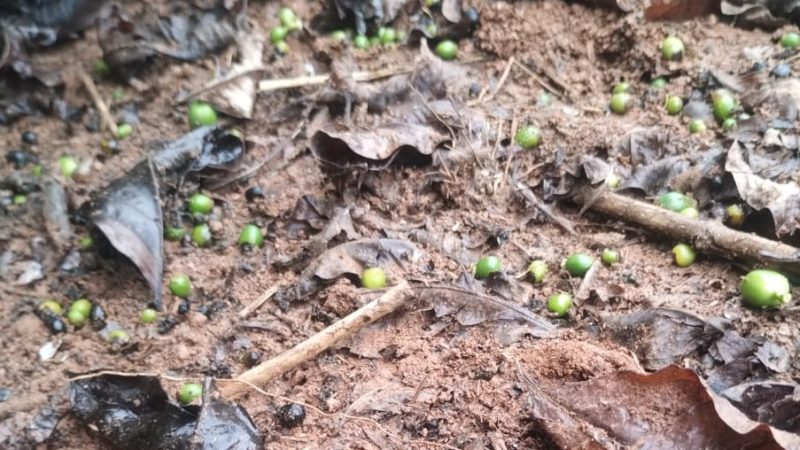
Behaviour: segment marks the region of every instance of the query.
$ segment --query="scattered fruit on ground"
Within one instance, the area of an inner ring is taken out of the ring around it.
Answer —
[[[178,297],[183,298],[187,298],[190,294],[192,289],[191,282],[188,276],[180,274],[175,276],[170,280],[169,287],[172,294]]]
[[[683,41],[679,38],[675,36],[668,36],[662,41],[661,46],[661,50],[663,58],[667,60],[676,60],[680,59],[683,55],[684,49],[684,45]]]
[[[684,106],[683,101],[679,96],[671,95],[666,98],[665,107],[669,115],[678,115],[682,111]]]
[[[729,223],[734,227],[739,227],[744,221],[745,215],[743,209],[737,204],[733,204],[726,207],[726,212]]]
[[[601,255],[601,260],[606,266],[610,266],[617,263],[619,261],[620,257],[619,253],[614,250],[606,248],[603,251]]]
[[[443,40],[436,45],[435,52],[441,59],[446,60],[453,60],[457,57],[458,49],[458,45],[454,41],[450,40]]]
[[[77,310],[70,310],[67,314],[67,320],[74,326],[78,328],[82,327],[86,322],[88,316],[84,314]]]
[[[730,92],[724,89],[718,89],[712,93],[712,105],[715,118],[720,122],[722,122],[732,116],[737,106],[737,102],[736,101]]]
[[[257,225],[251,224],[246,224],[242,229],[239,238],[238,242],[240,246],[261,247],[263,243],[264,238],[261,229]]]
[[[336,30],[330,33],[331,40],[332,39],[338,41],[346,41],[348,37],[346,32],[343,30]]]
[[[686,209],[686,208],[695,207],[697,203],[694,199],[679,192],[672,191],[659,196],[659,205],[664,208],[676,212],[680,212]]]
[[[621,180],[621,179],[616,173],[612,172],[608,174],[606,178],[605,183],[610,189],[615,189],[620,186]]]
[[[60,316],[63,312],[62,306],[57,302],[53,300],[47,300],[41,303],[39,307],[40,309],[49,311],[58,316]]]
[[[213,107],[209,104],[204,102],[194,102],[189,105],[188,112],[189,125],[192,129],[207,126],[214,126],[217,124],[218,120],[217,114]]]
[[[77,311],[87,317],[88,317],[91,311],[92,305],[91,301],[87,299],[77,299],[71,303],[69,310],[72,311]]]
[[[789,49],[797,49],[800,45],[800,34],[793,32],[786,32],[781,38],[781,44],[784,48]]]
[[[274,48],[276,53],[281,56],[286,55],[289,53],[289,48],[288,44],[284,41],[281,41],[274,44]]]
[[[650,83],[650,87],[657,90],[661,89],[665,87],[667,83],[666,79],[660,77],[653,79]]]
[[[548,311],[553,313],[560,317],[566,316],[572,306],[573,301],[571,295],[566,293],[561,293],[555,294],[549,297],[547,305]]]
[[[178,401],[182,404],[189,404],[202,396],[203,390],[202,385],[198,383],[184,383],[180,388],[177,397]]]
[[[300,28],[299,24],[300,22],[298,18],[295,14],[292,9],[284,6],[279,9],[278,13],[278,17],[281,24],[289,30],[294,30]]]
[[[386,275],[385,271],[379,267],[375,267],[373,268],[368,268],[363,271],[361,277],[361,282],[363,287],[369,289],[380,289],[385,287],[387,282]]]
[[[519,146],[525,149],[529,149],[537,147],[540,143],[541,138],[539,129],[533,126],[526,126],[517,130],[515,136],[515,140]]]
[[[737,120],[732,117],[728,117],[730,118],[725,119],[722,124],[722,127],[724,131],[730,131],[736,128],[737,126]]]
[[[175,227],[171,227],[167,226],[169,227],[165,227],[165,238],[169,241],[180,241],[185,237],[186,233],[183,228]]]
[[[682,243],[675,246],[672,250],[674,257],[675,262],[677,266],[682,267],[688,267],[693,264],[696,259],[697,255],[696,251],[690,246]]]
[[[696,134],[704,132],[707,128],[705,122],[701,119],[692,119],[689,124],[689,130],[691,134]]]
[[[629,91],[631,87],[629,83],[627,82],[620,82],[615,85],[612,91],[612,94],[623,93],[627,92]]]
[[[126,123],[118,124],[117,128],[116,139],[125,139],[131,135],[133,131],[133,125]]]
[[[791,300],[791,287],[787,278],[780,273],[770,270],[761,270],[750,271],[744,278],[740,286],[740,292],[745,303],[752,307],[763,308],[779,307],[787,303]]]
[[[678,212],[682,215],[692,218],[699,218],[699,211],[694,207],[688,207]]]
[[[77,170],[79,166],[78,161],[74,157],[67,155],[62,155],[58,161],[59,168],[61,173],[63,177],[68,178],[72,178]]]
[[[612,111],[617,114],[623,114],[627,111],[628,107],[632,100],[632,96],[626,92],[620,92],[612,95],[609,106]]]
[[[208,224],[203,223],[197,225],[193,228],[191,237],[193,242],[199,247],[204,247],[210,245],[212,240],[212,236],[210,228]]]
[[[488,278],[492,274],[501,270],[501,263],[498,257],[494,256],[487,256],[480,259],[476,264],[474,270],[474,276],[479,279]]]
[[[364,35],[358,34],[360,35],[356,35],[353,39],[353,44],[356,48],[361,49],[367,49],[370,47],[370,43],[368,38]]]
[[[124,344],[130,342],[130,335],[125,330],[121,329],[117,329],[112,331],[108,335],[108,341],[113,344]]]
[[[283,42],[288,34],[289,30],[286,26],[279,26],[272,29],[270,33],[270,42],[274,45],[280,42]]]
[[[12,203],[15,205],[19,205],[23,204],[27,202],[27,196],[23,194],[15,194],[12,198]]]
[[[158,318],[158,314],[156,310],[151,308],[147,308],[140,312],[139,318],[142,323],[148,324],[155,323]]]
[[[209,214],[213,209],[214,205],[214,201],[210,197],[200,193],[194,193],[190,198],[188,202],[188,210],[193,214]]]
[[[535,283],[541,283],[544,279],[548,272],[548,266],[544,261],[540,260],[534,260],[529,264],[528,271]]]
[[[576,253],[569,256],[566,260],[564,264],[565,269],[567,270],[569,274],[575,277],[583,277],[590,269],[594,262],[594,258],[587,254],[583,253]]]

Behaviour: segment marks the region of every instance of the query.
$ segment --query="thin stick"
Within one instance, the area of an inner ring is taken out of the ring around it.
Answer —
[[[317,85],[323,84],[330,79],[331,74],[322,74],[324,75],[306,76],[291,78],[264,80],[259,81],[258,92],[265,92],[290,88]],[[352,73],[352,79],[355,81],[368,81],[403,74],[411,73],[413,69],[383,69],[376,71],[361,71]]]
[[[254,312],[259,308],[277,292],[281,288],[278,286],[273,286],[266,291],[253,302],[249,304],[239,312],[239,318],[243,319],[245,318]]]
[[[93,81],[83,69],[77,69],[77,73],[81,80],[85,88],[89,93],[101,117],[107,128],[111,131],[114,136],[117,136],[118,132],[117,126],[111,115],[107,106],[100,95]]]
[[[515,62],[517,66],[521,68],[525,72],[541,86],[552,94],[559,98],[562,98],[562,93],[548,83],[547,83],[533,71],[521,63],[519,62]]]
[[[507,79],[509,75],[511,69],[515,62],[515,58],[512,55],[509,59],[507,63],[495,89],[480,101],[484,102],[490,100],[501,90]]]
[[[244,76],[247,76],[265,71],[267,67],[261,66],[244,69],[230,73],[223,77],[213,81],[191,92],[179,96],[174,102],[174,104],[182,104],[194,98],[203,93],[207,92],[225,84],[235,81]]]
[[[374,300],[292,348],[277,356],[243,373],[234,379],[238,381],[261,385],[314,358],[343,340],[353,335],[366,326],[393,312],[405,302],[409,293],[408,283],[404,281],[387,291],[380,297]],[[238,384],[228,384],[223,389],[225,396],[234,397],[240,395],[246,391]]]
[[[572,235],[577,235],[572,223],[555,212],[551,208],[540,201],[530,189],[525,186],[520,182],[515,182],[514,184],[517,191],[535,207],[549,218],[553,222],[561,227]]]
[[[800,275],[800,249],[752,234],[731,229],[718,222],[691,218],[648,203],[605,190],[598,192],[587,186],[573,191],[573,200],[582,205],[590,203],[589,209],[622,221],[635,224],[652,232],[680,241],[690,243],[700,250],[715,254],[726,258],[766,264],[788,273]]]

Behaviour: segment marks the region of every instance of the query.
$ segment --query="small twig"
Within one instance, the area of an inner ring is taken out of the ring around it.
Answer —
[[[800,275],[800,265],[797,248],[753,234],[732,229],[718,222],[692,218],[665,209],[658,206],[603,189],[598,191],[588,186],[573,190],[572,199],[580,205],[590,203],[589,209],[613,218],[637,225],[641,228],[660,235],[666,236],[677,241],[690,243],[700,250],[731,259],[766,264],[791,274]]]
[[[520,62],[516,61],[516,65],[522,69],[529,76],[541,86],[552,94],[559,98],[562,98],[562,93],[548,83],[545,82],[541,77],[526,66]]]
[[[553,222],[572,235],[578,235],[571,222],[557,214],[547,205],[541,202],[530,189],[525,186],[520,182],[515,182],[515,187],[522,196],[535,207],[549,218]]]
[[[85,88],[90,95],[102,119],[106,126],[115,137],[118,133],[117,126],[106,105],[99,93],[96,86],[93,81],[84,70],[79,68],[77,70],[77,74],[80,78]]]
[[[515,62],[515,59],[512,55],[508,60],[503,72],[502,73],[497,85],[494,90],[484,97],[477,99],[474,104],[481,103],[485,102],[492,99],[502,88],[506,81],[509,75],[511,69]],[[471,103],[470,106],[474,106]]]
[[[409,291],[407,282],[403,281],[387,291],[380,297],[363,306],[352,313],[281,354],[237,376],[235,380],[257,385],[261,385],[312,359],[335,345],[339,342],[353,335],[366,326],[391,313],[406,302]],[[234,397],[240,395],[244,392],[241,385],[231,384],[223,388],[224,395]]]
[[[253,67],[230,73],[223,77],[213,81],[193,91],[184,94],[175,99],[174,104],[182,104],[198,96],[199,95],[212,90],[218,87],[237,80],[242,77],[265,71],[267,67],[261,66]]]
[[[254,312],[259,308],[277,292],[281,288],[278,286],[273,286],[263,293],[253,302],[249,304],[244,308],[240,311],[238,315],[241,320],[245,318]]]
[[[298,87],[317,85],[323,84],[329,80],[331,76],[330,74],[324,74],[313,76],[305,76],[293,78],[276,79],[268,80],[261,80],[258,85],[258,92],[265,92]],[[383,69],[375,71],[364,71],[354,72],[351,76],[354,81],[369,81],[398,75],[411,73],[413,69],[401,69],[392,68],[388,69]]]

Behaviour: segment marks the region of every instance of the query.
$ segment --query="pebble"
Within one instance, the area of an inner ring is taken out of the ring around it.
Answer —
[[[223,225],[221,221],[217,220],[210,220],[208,224],[210,229],[213,234],[217,234],[223,231]]]

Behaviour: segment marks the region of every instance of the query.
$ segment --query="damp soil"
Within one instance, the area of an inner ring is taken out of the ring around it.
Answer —
[[[514,299],[559,326],[552,339],[527,338],[504,347],[484,325],[467,327],[424,311],[399,312],[380,324],[372,357],[357,355],[345,348],[330,351],[264,386],[269,396],[253,392],[242,400],[270,449],[315,448],[551,448],[552,444],[533,429],[522,372],[547,380],[584,381],[619,370],[642,370],[633,354],[607,338],[591,314],[584,313],[557,320],[544,309],[547,296],[559,291],[574,292],[580,283],[557,269],[567,255],[579,251],[597,254],[606,247],[620,250],[621,263],[600,269],[592,284],[600,291],[610,293],[593,306],[607,313],[627,313],[653,307],[676,308],[705,318],[726,317],[741,336],[773,340],[794,356],[799,337],[796,313],[752,311],[743,307],[737,289],[745,267],[703,255],[689,268],[675,267],[670,252],[675,243],[591,213],[580,216],[576,206],[561,202],[558,211],[575,224],[575,237],[526,208],[514,193],[504,162],[460,164],[442,177],[425,167],[397,166],[358,174],[345,181],[333,176],[306,150],[301,121],[281,117],[284,106],[314,92],[309,87],[259,95],[251,121],[233,122],[251,141],[244,164],[256,165],[277,150],[282,152],[251,178],[210,193],[217,205],[212,224],[216,244],[203,250],[186,243],[165,242],[165,281],[175,274],[188,274],[195,290],[188,312],[180,313],[182,301],[164,289],[164,316],[177,317],[177,325],[164,335],[137,319],[151,298],[146,284],[134,267],[122,261],[96,263],[91,270],[66,274],[54,272],[29,286],[16,286],[11,274],[4,274],[0,310],[0,387],[10,390],[10,398],[0,404],[0,442],[15,442],[49,398],[63,391],[71,374],[99,369],[162,374],[196,380],[206,375],[228,378],[297,344],[364,303],[364,290],[345,278],[284,310],[269,300],[246,320],[237,314],[271,288],[290,285],[299,275],[281,264],[302,251],[319,228],[292,219],[298,203],[309,197],[349,207],[354,228],[363,238],[405,237],[423,249],[424,282],[451,282],[471,270],[469,262],[484,254],[499,255],[508,274],[521,274],[533,258],[546,260],[552,271],[543,284],[522,283],[524,294]],[[688,95],[693,74],[708,68],[739,73],[753,65],[742,49],[773,44],[774,33],[736,29],[710,15],[679,23],[646,22],[619,13],[555,0],[516,3],[476,1],[482,22],[472,38],[463,40],[459,60],[468,61],[469,82],[494,92],[511,58],[528,67],[546,67],[554,77],[539,80],[520,70],[512,70],[497,93],[478,106],[507,139],[490,145],[507,146],[513,124],[535,123],[542,129],[542,146],[514,156],[513,170],[529,186],[555,177],[557,161],[612,147],[626,132],[637,126],[654,126],[695,145],[719,138],[713,132],[691,138],[685,119],[665,115],[658,95],[645,95],[648,80],[669,72],[669,92]],[[92,193],[134,166],[154,143],[173,140],[186,131],[185,107],[173,103],[177,93],[200,88],[220,61],[208,58],[193,62],[158,62],[138,76],[149,86],[144,93],[108,79],[96,79],[101,94],[113,104],[112,91],[121,88],[139,107],[140,123],[115,156],[100,149],[101,135],[50,117],[30,117],[0,128],[3,149],[19,148],[21,132],[31,130],[39,135],[33,150],[44,167],[55,171],[58,157],[66,152],[89,164],[91,176],[64,181],[71,205],[79,205]],[[132,352],[116,352],[89,326],[54,336],[35,314],[36,305],[48,298],[64,303],[77,294],[102,305],[108,317],[129,331],[138,345]],[[41,195],[33,192],[27,203],[0,217],[2,250],[23,262],[42,250]],[[318,63],[320,53],[334,56],[344,48],[303,40],[290,40],[290,55],[275,59],[266,51],[264,78],[303,76]],[[418,51],[411,45],[354,53],[351,63],[361,71],[406,67]],[[36,443],[37,448],[104,448],[72,417],[64,414],[48,441]],[[78,63],[88,67],[100,51],[81,42],[94,42],[94,31],[87,31],[79,40],[60,45],[57,56],[65,66]],[[638,103],[623,117],[607,112],[611,85],[628,79],[642,94]],[[672,32],[691,45],[678,70],[662,68],[657,43]],[[235,245],[242,224],[256,222],[267,232],[265,247],[244,253]],[[248,17],[262,33],[276,24],[277,3],[251,2]],[[275,413],[289,401],[309,405],[303,426],[282,428]],[[39,360],[42,344],[56,340],[60,346],[50,361]],[[258,184],[265,197],[248,203],[244,192]],[[319,10],[320,5],[295,2],[299,15]],[[800,368],[796,364],[777,378],[798,379]],[[90,249],[81,251],[82,261],[95,261]],[[76,102],[89,106],[91,100],[73,92]],[[15,169],[3,162],[0,172],[4,177]],[[170,393],[177,392],[178,382],[165,382]],[[545,107],[539,100],[546,92],[552,102]],[[77,239],[88,230],[76,227]]]

